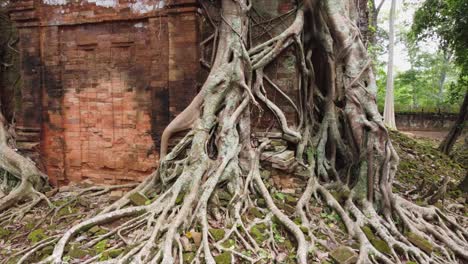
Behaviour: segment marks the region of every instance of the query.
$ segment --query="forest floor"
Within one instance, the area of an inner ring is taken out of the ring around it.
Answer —
[[[39,250],[24,263],[34,263],[52,253],[54,240],[66,231],[71,226],[87,218],[117,199],[130,189],[117,190],[95,197],[81,191],[93,186],[85,182],[58,190],[51,191],[46,194],[57,208],[52,209],[44,202],[18,221],[0,223],[0,263],[15,263],[33,246],[50,240],[50,245]],[[445,177],[449,177],[445,198],[434,203],[439,208],[467,216],[468,212],[468,196],[455,189],[457,184],[467,173],[468,151],[462,142],[458,143],[452,158],[439,153],[435,148],[440,140],[407,133],[391,132],[391,138],[400,158],[400,163],[393,191],[419,204],[427,204],[425,197],[435,190]],[[310,205],[310,209],[316,217],[315,237],[325,240],[328,248],[317,246],[315,257],[316,263],[340,263],[336,260],[339,247],[343,245],[353,248],[357,246],[357,242],[349,238],[338,215],[325,205],[315,202]],[[72,263],[82,263],[94,256],[99,255],[98,259],[102,261],[110,259],[129,249],[115,246],[119,239],[114,237],[102,240],[93,246],[85,249],[80,245],[80,241],[105,234],[126,219],[122,219],[111,224],[94,227],[80,234],[76,243],[68,246],[64,259]],[[274,169],[262,170],[262,177],[266,179],[278,207],[297,221],[294,216],[296,202],[305,184],[305,180]],[[251,222],[250,231],[259,244],[272,237],[276,243],[276,255],[275,259],[277,263],[293,263],[295,242],[281,225],[273,225],[273,230],[265,230],[265,225],[254,220],[263,216],[260,210],[251,210],[244,216],[247,223]],[[185,262],[189,263],[200,241],[201,233],[190,231],[183,240]],[[133,197],[132,202],[137,205],[148,203],[155,197],[140,197]],[[210,229],[211,234],[215,240],[224,236],[224,229]],[[224,198],[221,194],[218,201],[222,205],[231,199],[226,191]],[[365,233],[376,245],[382,242],[371,233]],[[224,263],[222,254],[215,257],[217,263]],[[235,241],[229,240],[224,242],[227,247],[234,246]],[[381,244],[378,249],[385,253],[386,245]],[[216,227],[216,221],[213,217],[210,221],[211,226]],[[468,223],[459,223],[463,226],[468,228]],[[257,203],[262,206],[261,200]],[[271,220],[275,222],[274,216]]]

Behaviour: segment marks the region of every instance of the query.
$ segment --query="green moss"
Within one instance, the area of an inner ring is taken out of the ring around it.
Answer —
[[[265,241],[267,238],[263,228],[259,225],[258,224],[254,226],[250,229],[250,232],[257,243],[261,243]]]
[[[106,251],[102,253],[100,260],[102,261],[114,258],[116,258],[123,253],[123,249],[111,249],[113,250]]]
[[[232,260],[232,256],[231,253],[227,252],[225,252],[219,255],[214,257],[216,263],[219,264],[230,264]]]
[[[98,254],[104,252],[107,247],[107,243],[108,241],[109,240],[105,239],[99,242],[93,247],[97,254],[98,252]]]
[[[47,238],[48,236],[45,234],[43,229],[37,229],[33,231],[28,235],[28,240],[30,241],[34,244],[38,242]]]
[[[383,253],[390,255],[391,255],[391,249],[387,243],[384,240],[380,239],[373,239],[375,240],[371,240],[371,244],[378,250]]]
[[[370,227],[366,225],[367,226],[365,226],[361,228],[363,232],[364,232],[366,236],[369,240],[374,239],[375,239],[375,236],[371,228]]]
[[[232,239],[228,239],[230,240],[227,240],[221,244],[222,246],[226,248],[230,248],[234,246],[235,246],[235,241]]]
[[[70,206],[67,206],[63,208],[58,211],[57,216],[63,216],[72,214],[77,212],[77,209]]]
[[[301,224],[300,228],[303,233],[308,234],[308,228],[302,225]]]
[[[76,244],[77,245],[72,245],[71,249],[69,250],[68,255],[73,258],[80,259],[88,255],[88,251],[82,249]]]
[[[391,253],[391,249],[387,243],[383,240],[377,237],[373,232],[370,226],[363,226],[362,229],[366,236],[374,247],[381,252],[390,255]]]
[[[261,212],[258,208],[254,207],[250,208],[249,211],[250,215],[251,215],[257,218],[262,218],[266,215],[265,214]]]
[[[300,217],[296,217],[293,221],[295,224],[300,225],[302,224],[302,219]]]
[[[141,206],[146,204],[146,203],[149,199],[144,195],[139,192],[136,192],[129,196],[129,199],[132,203],[133,204],[137,206]]]
[[[223,229],[209,229],[210,234],[212,235],[215,241],[218,241],[224,238],[225,234],[225,230]]]
[[[297,202],[297,198],[291,195],[286,195],[285,198],[286,202],[291,205],[295,205]]]
[[[194,252],[190,252],[188,253],[183,253],[183,262],[186,263],[190,263],[194,260],[195,256],[196,256]]]
[[[424,251],[429,254],[431,254],[433,250],[433,246],[429,241],[418,235],[414,233],[410,232],[406,233],[406,237],[407,237],[409,241]]]
[[[4,228],[0,227],[0,239],[1,239],[10,235],[10,231]]]

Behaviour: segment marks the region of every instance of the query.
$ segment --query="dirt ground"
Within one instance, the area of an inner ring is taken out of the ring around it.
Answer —
[[[401,132],[408,135],[409,136],[419,138],[426,138],[442,141],[445,136],[447,135],[448,131],[430,131],[412,130],[400,130],[400,132]]]

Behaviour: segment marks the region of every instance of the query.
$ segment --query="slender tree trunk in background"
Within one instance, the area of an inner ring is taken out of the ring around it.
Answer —
[[[439,150],[448,155],[452,149],[459,136],[462,134],[468,115],[468,90],[465,94],[464,100],[461,106],[458,117],[455,123],[452,127],[450,131],[442,142],[439,147]]]
[[[381,0],[379,4],[377,5],[376,1],[372,0],[371,7],[371,14],[369,15],[370,19],[369,24],[371,28],[371,30],[369,30],[368,42],[368,46],[372,47],[376,45],[377,39],[378,18],[381,8],[386,0]]]
[[[442,105],[443,101],[443,89],[445,82],[447,74],[449,62],[450,62],[451,55],[450,52],[444,52],[443,56],[444,58],[442,66],[439,80],[439,85],[438,83],[439,88],[439,92],[437,102],[438,100],[438,106],[439,110]]]
[[[394,87],[393,70],[394,48],[394,30],[395,10],[396,0],[392,0],[389,21],[389,38],[388,59],[387,74],[386,93],[384,109],[384,121],[385,125],[392,129],[397,129],[395,121],[394,104]]]

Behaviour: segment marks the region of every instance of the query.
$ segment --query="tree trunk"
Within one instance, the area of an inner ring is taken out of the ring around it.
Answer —
[[[396,0],[392,0],[391,5],[389,21],[389,37],[388,56],[387,73],[386,92],[384,110],[384,121],[385,125],[391,129],[397,129],[396,127],[394,107],[394,79],[393,75],[394,71],[394,27],[395,18]]]
[[[458,186],[458,190],[459,189],[465,193],[468,193],[468,172],[467,174],[463,180],[462,180]]]
[[[385,1],[386,0],[381,0],[379,4],[377,5],[376,1],[372,0],[371,3],[369,19],[369,24],[371,29],[369,30],[368,37],[368,46],[372,47],[376,46],[377,42],[378,26],[378,19],[380,11]]]
[[[33,161],[20,155],[17,151],[11,147],[11,138],[6,121],[2,113],[0,113],[0,169],[8,172],[16,178],[14,180],[19,181],[19,186],[12,190],[2,197],[0,195],[0,212],[4,211],[26,198],[31,198],[34,204],[37,199],[44,199],[45,197],[39,193],[46,184],[47,186],[47,176],[38,170]],[[1,181],[3,185],[7,185],[8,178],[4,177]]]
[[[438,93],[438,97],[437,101],[439,109],[439,111],[443,103],[443,96],[444,86],[448,69],[450,61],[451,55],[449,51],[444,51],[443,58],[443,60],[440,74],[438,86],[439,90]]]
[[[439,150],[444,153],[448,155],[451,151],[458,138],[462,133],[463,132],[468,115],[468,90],[465,94],[464,100],[460,108],[460,110],[457,118],[454,124],[449,132],[439,146]]]

